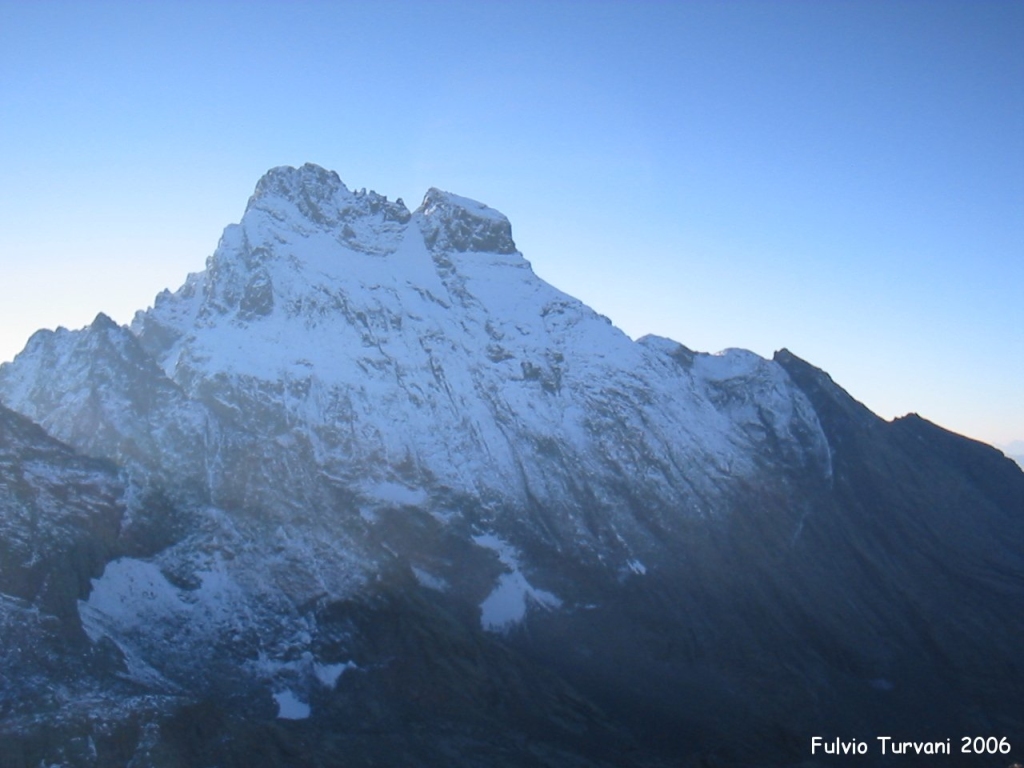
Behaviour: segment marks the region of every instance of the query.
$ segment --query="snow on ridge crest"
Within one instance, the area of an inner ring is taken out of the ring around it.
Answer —
[[[307,163],[300,167],[280,166],[269,169],[257,183],[254,193],[249,202],[250,207],[256,202],[267,197],[279,197],[294,199],[302,193],[315,194],[322,198],[328,198],[343,190],[347,194],[351,194],[336,172],[330,171],[312,163]]]
[[[413,216],[400,198],[393,202],[373,191],[351,191],[341,180],[337,173],[308,162],[299,168],[281,166],[271,169],[260,179],[246,209],[246,219],[265,214],[270,224],[307,235],[317,232],[330,232],[345,245],[358,251],[383,254],[394,250],[396,237]],[[431,187],[416,212],[423,236],[429,248],[434,251],[517,253],[509,221],[504,215],[482,203]]]
[[[503,214],[479,202],[431,187],[416,214],[421,214],[420,223],[427,246],[435,251],[444,250],[489,252],[507,255],[517,251],[512,235],[510,222]]]
[[[391,202],[384,196],[372,191],[350,191],[337,174],[311,163],[299,167],[281,166],[271,169],[258,182],[246,209],[246,216],[258,211],[268,214],[271,219],[306,234],[319,230],[333,231],[339,229],[342,238],[358,248],[361,232],[359,222],[364,219],[376,220],[377,226],[370,226],[376,235],[382,225],[404,225],[412,216],[401,199]]]

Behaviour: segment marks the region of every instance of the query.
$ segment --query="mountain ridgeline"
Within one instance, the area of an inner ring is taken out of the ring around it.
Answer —
[[[621,766],[1008,765],[1024,751],[1024,472],[1001,453],[911,415],[886,423],[852,398],[824,373],[784,349],[769,360],[739,349],[706,355],[659,336],[633,341],[594,311],[539,279],[516,248],[507,218],[479,203],[431,188],[416,211],[372,192],[349,190],[333,172],[309,165],[271,169],[260,181],[239,224],[228,226],[205,268],[121,327],[102,314],[83,330],[38,331],[15,360],[0,367],[0,766],[125,766]],[[879,738],[950,743],[952,756],[883,755]],[[960,755],[961,736],[1003,738],[1011,753]],[[868,754],[845,758],[812,747],[812,739],[867,743]]]

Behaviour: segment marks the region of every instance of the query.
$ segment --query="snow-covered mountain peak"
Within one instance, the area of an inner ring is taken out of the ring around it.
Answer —
[[[331,199],[340,192],[348,196],[352,194],[341,180],[337,173],[311,163],[307,163],[298,168],[287,166],[278,166],[267,171],[257,184],[254,193],[249,202],[250,207],[262,200],[275,197],[292,200],[296,200],[304,196],[322,201]]]
[[[137,314],[130,330],[101,322],[87,333],[52,339],[0,375],[0,396],[83,450],[152,467],[172,465],[175,474],[197,479],[205,499],[236,500],[280,512],[338,491],[370,499],[370,487],[403,487],[420,498],[482,499],[513,510],[548,502],[563,510],[603,508],[615,519],[614,530],[640,548],[651,532],[630,516],[634,499],[622,493],[624,477],[641,484],[647,501],[688,514],[704,514],[730,478],[754,475],[761,444],[789,446],[806,459],[813,476],[828,476],[828,449],[813,411],[779,366],[749,353],[697,354],[672,341],[651,337],[637,344],[594,311],[540,279],[516,248],[506,216],[476,201],[431,188],[415,212],[372,192],[351,192],[333,172],[307,165],[273,169],[262,178],[240,223],[228,226],[205,271],[191,275],[178,291],[159,295],[152,309]],[[286,497],[262,482],[270,466],[302,468]],[[580,529],[579,520],[568,514],[555,525],[574,547],[605,533]],[[166,439],[159,446],[148,436],[161,424],[172,424],[181,455],[170,462]],[[75,374],[55,403],[46,369]],[[103,342],[104,355],[82,353]]]
[[[453,323],[449,310],[456,305],[471,312],[474,326],[497,312],[496,322],[507,322],[519,311],[527,318],[541,315],[545,304],[569,299],[538,279],[515,247],[507,217],[482,203],[432,188],[414,214],[399,200],[392,202],[374,192],[350,191],[335,173],[308,163],[300,168],[274,167],[259,182],[240,223],[228,226],[203,272],[191,276],[177,293],[160,293],[152,310],[137,315],[132,328],[150,353],[159,356],[168,375],[174,377],[181,353],[211,346],[191,362],[220,359],[228,369],[275,379],[293,358],[308,361],[327,356],[336,361],[349,355],[362,360],[368,347],[378,354],[405,335],[419,351],[426,337],[449,335],[461,325]],[[226,348],[236,348],[242,353],[226,363]],[[314,366],[321,377],[337,365]],[[238,332],[238,339],[227,344],[219,337]],[[203,339],[192,337],[195,327],[204,328]],[[412,331],[423,324],[430,330]]]
[[[103,312],[99,312],[94,319],[91,325],[92,328],[96,330],[113,329],[118,327],[116,322],[106,314]]]
[[[433,250],[444,250],[490,252],[501,254],[510,254],[516,252],[516,246],[512,238],[510,222],[503,214],[479,202],[433,188],[426,193],[418,212],[421,216],[420,221],[426,243]]]
[[[282,166],[271,169],[260,180],[247,206],[245,220],[261,221],[271,229],[283,229],[306,234],[321,231],[332,232],[356,250],[379,250],[372,241],[384,230],[393,229],[408,222],[411,214],[401,199],[392,202],[374,191],[350,191],[337,174],[314,164],[308,163],[298,168]]]

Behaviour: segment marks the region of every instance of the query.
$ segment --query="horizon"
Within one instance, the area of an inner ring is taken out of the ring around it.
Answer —
[[[509,216],[516,244],[539,276],[608,317],[633,339],[652,332],[708,353],[739,346],[766,357],[783,347],[825,371],[855,398],[886,420],[914,412],[952,431],[1005,448],[1024,437],[1024,5],[1010,2],[866,3],[515,4],[256,5],[1,4],[0,101],[9,117],[0,122],[0,252],[6,277],[0,288],[0,361],[11,360],[37,328],[84,327],[101,311],[121,324],[203,267],[225,226],[237,221],[258,179],[271,167],[312,162],[337,172],[349,189],[368,188],[413,207],[432,185],[479,201]]]

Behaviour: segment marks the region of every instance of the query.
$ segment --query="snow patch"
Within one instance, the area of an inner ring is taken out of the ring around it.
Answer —
[[[494,534],[488,533],[489,534],[474,535],[472,538],[477,545],[495,552],[501,563],[513,569],[518,569],[518,554],[516,549],[509,543]]]
[[[647,571],[646,567],[643,563],[636,559],[632,559],[627,562],[628,567],[634,574],[641,575],[645,575]]]
[[[170,583],[156,563],[123,557],[108,564],[100,578],[92,580],[92,588],[88,600],[79,602],[79,610],[86,632],[95,643],[101,636],[148,630],[155,623],[179,620],[187,621],[197,634],[224,623],[230,623],[236,612],[235,607],[241,598],[240,591],[217,553],[208,569],[195,572],[202,582],[196,590],[182,590]]]
[[[453,510],[435,508],[431,507],[427,511],[429,515],[442,525],[446,525],[459,516],[459,513]]]
[[[109,624],[130,628],[145,625],[151,615],[167,616],[184,612],[188,609],[181,599],[179,592],[167,579],[155,564],[129,558],[124,558],[108,563],[100,579],[92,579],[92,589],[87,601],[79,603],[83,626],[90,639],[95,642],[105,635]]]
[[[765,359],[750,351],[736,348],[730,348],[710,355],[700,355],[695,358],[696,369],[699,376],[710,381],[721,381],[754,375],[758,369],[768,363]]]
[[[549,610],[561,607],[562,601],[552,593],[532,587],[520,571],[501,576],[496,587],[481,604],[481,624],[484,629],[492,631],[506,631],[524,618],[530,602]]]
[[[375,524],[379,519],[377,514],[372,510],[366,507],[360,507],[358,511],[361,519],[368,524]]]
[[[436,591],[443,592],[447,590],[448,586],[447,582],[443,579],[432,574],[416,566],[412,566],[413,573],[416,578],[418,583],[422,586]]]
[[[426,491],[421,488],[410,488],[398,483],[386,481],[364,488],[364,492],[372,498],[387,503],[405,506],[419,506],[425,504],[429,497]]]
[[[341,675],[348,669],[358,669],[358,665],[350,661],[345,663],[327,664],[314,663],[313,668],[314,674],[318,681],[326,688],[333,689]]]
[[[291,690],[285,690],[274,694],[274,698],[278,706],[278,719],[297,720],[307,719],[310,715],[311,709],[309,704],[300,700]]]
[[[530,584],[519,568],[518,553],[512,545],[493,534],[481,534],[473,537],[473,541],[480,546],[494,551],[503,565],[511,569],[511,573],[503,574],[494,589],[481,604],[481,625],[485,630],[502,632],[506,631],[525,617],[529,605],[534,604],[549,610],[560,607],[563,603],[558,597],[550,592],[536,588]]]

